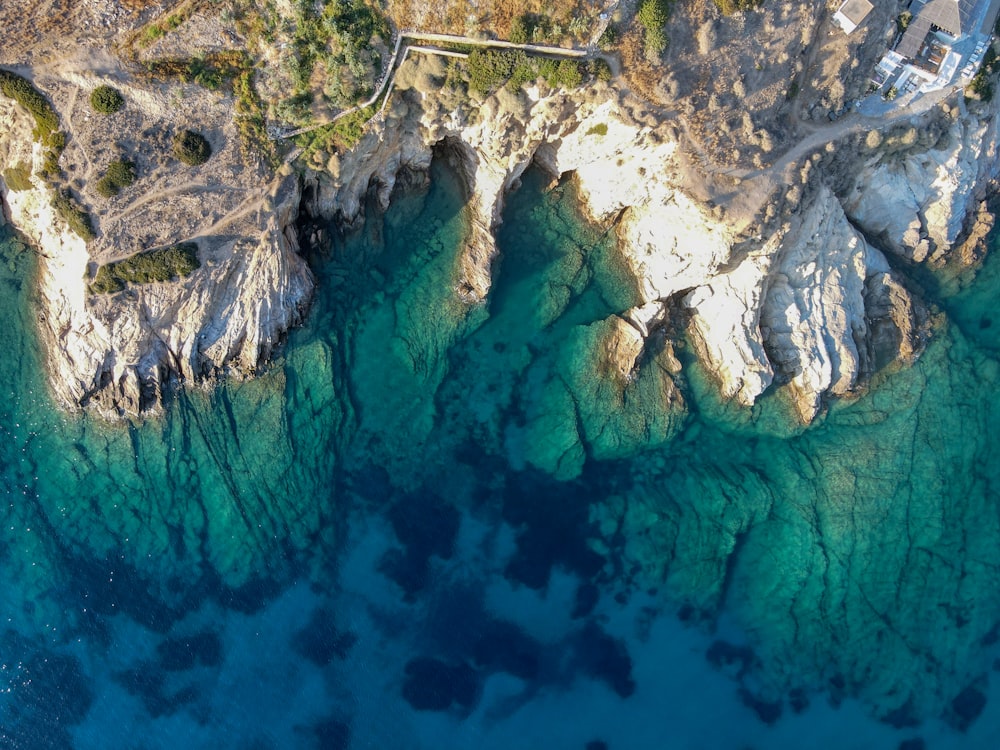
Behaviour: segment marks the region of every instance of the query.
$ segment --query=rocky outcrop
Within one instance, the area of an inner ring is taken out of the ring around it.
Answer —
[[[554,175],[574,174],[587,209],[597,222],[616,223],[622,259],[636,279],[643,305],[623,314],[648,336],[678,303],[688,314],[691,339],[725,396],[750,406],[774,383],[786,386],[801,420],[812,421],[827,399],[854,393],[879,366],[916,357],[926,337],[926,313],[891,270],[884,256],[847,217],[886,217],[908,212],[933,217],[934,245],[944,254],[959,237],[966,199],[978,191],[967,185],[953,190],[940,177],[953,165],[975,165],[975,134],[984,135],[984,128],[949,120],[950,128],[964,128],[962,139],[942,132],[934,137],[932,156],[907,161],[907,181],[933,183],[936,191],[910,206],[913,190],[900,193],[901,207],[891,207],[892,191],[881,191],[872,206],[840,198],[818,167],[765,233],[755,237],[742,236],[723,216],[685,192],[676,133],[614,90],[595,86],[584,95],[530,90],[520,96],[504,91],[487,98],[475,112],[459,107],[445,113],[436,97],[411,90],[401,94],[384,127],[338,164],[340,179],[318,183],[318,210],[346,217],[358,217],[363,197],[372,183],[383,206],[400,167],[426,168],[434,144],[447,144],[469,187],[471,228],[457,292],[473,303],[487,296],[497,252],[492,235],[501,218],[505,196],[528,166],[536,162]],[[885,151],[869,151],[862,169],[855,172],[858,182],[870,175],[876,182],[887,174]],[[870,219],[863,229],[880,237],[903,228],[874,228]],[[984,176],[978,171],[967,182],[979,186]]]
[[[262,214],[261,224],[234,236],[195,238],[203,266],[182,282],[135,285],[115,296],[87,294],[85,284],[89,257],[82,241],[72,239],[40,259],[39,284],[44,302],[41,332],[46,342],[54,391],[65,404],[85,406],[92,402],[106,414],[135,414],[159,406],[161,385],[176,376],[192,382],[218,375],[240,376],[254,373],[289,328],[301,320],[311,296],[314,279],[299,254],[294,224],[300,198],[296,177],[287,177],[272,188],[272,213]],[[27,216],[18,201],[11,208],[20,227],[53,227],[55,232],[40,231],[33,239],[47,251],[54,247],[54,233],[67,238],[56,223],[47,223],[43,212]]]
[[[505,197],[533,162],[556,176],[574,174],[587,210],[597,222],[616,227],[622,261],[634,278],[642,304],[620,314],[646,337],[676,310],[684,310],[691,340],[725,396],[749,406],[774,385],[786,387],[802,421],[814,419],[827,398],[852,394],[880,367],[917,356],[926,337],[926,313],[872,242],[913,261],[942,261],[975,226],[974,215],[994,174],[995,125],[972,116],[959,104],[928,116],[922,128],[902,126],[867,134],[860,152],[842,148],[833,159],[812,157],[794,194],[756,223],[733,226],[722,207],[712,207],[688,192],[691,170],[679,152],[679,133],[625,94],[600,83],[574,92],[533,88],[517,93],[504,89],[479,101],[449,98],[440,86],[419,88],[414,81],[433,80],[439,61],[423,74],[405,73],[384,116],[351,152],[332,157],[325,171],[308,174],[300,202],[311,215],[357,226],[367,200],[386,209],[399,174],[425,175],[438,147],[454,162],[468,189],[468,235],[460,258],[456,294],[472,305],[488,297],[497,251],[493,235],[502,218]],[[114,297],[88,296],[83,284],[90,260],[85,245],[58,228],[38,190],[9,199],[15,220],[46,251],[40,272],[45,330],[56,392],[66,404],[104,403],[108,410],[132,413],[158,401],[158,387],[171,372],[186,379],[253,372],[309,302],[313,280],[298,251],[293,227],[300,200],[299,181],[288,175],[271,186],[268,198],[256,206],[240,206],[239,221],[222,233],[195,233],[204,267],[182,283],[136,287]]]
[[[111,295],[94,295],[87,289],[93,266],[88,244],[74,234],[53,212],[47,188],[38,180],[33,189],[7,192],[6,201],[12,222],[38,247],[39,327],[53,391],[59,401],[71,408],[92,404],[105,415],[137,414],[159,406],[162,385],[176,376],[189,382],[221,374],[242,375],[255,372],[290,326],[301,320],[315,283],[305,261],[299,256],[295,225],[300,199],[299,179],[290,173],[263,190],[259,207],[229,222],[222,233],[190,237],[197,244],[201,267],[183,281],[130,285],[126,291]],[[37,167],[43,157],[41,148],[32,144],[27,117],[9,105],[1,110],[7,134],[3,142],[3,159],[8,163],[28,161]]]
[[[888,251],[917,262],[942,263],[950,257],[952,249],[971,231],[981,213],[979,206],[991,188],[998,173],[996,117],[981,119],[966,110],[962,97],[958,97],[954,105],[932,112],[921,120],[891,128],[884,134],[872,131],[865,140],[860,165],[855,157],[842,167],[854,177],[841,193],[844,209],[853,222],[881,244]],[[975,232],[982,240],[984,231]]]
[[[793,399],[801,418],[808,422],[819,412],[823,395],[844,396],[852,392],[864,376],[873,372],[873,360],[883,364],[895,358],[908,358],[921,347],[922,334],[918,327],[904,323],[908,318],[904,311],[916,304],[891,274],[885,256],[866,242],[860,231],[852,227],[829,189],[821,186],[807,205],[803,206],[779,245],[761,313],[761,330],[769,358],[789,381]],[[898,294],[889,298],[872,290],[881,288],[890,283]],[[880,335],[875,339],[869,326],[871,320],[879,321]],[[900,327],[890,331],[898,319]]]

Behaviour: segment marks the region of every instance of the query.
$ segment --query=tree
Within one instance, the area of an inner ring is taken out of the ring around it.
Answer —
[[[90,102],[92,107],[96,112],[107,115],[112,114],[120,110],[124,104],[124,98],[118,90],[108,85],[103,85],[94,89],[90,97]]]
[[[205,138],[200,134],[190,130],[182,130],[174,136],[173,147],[174,155],[181,161],[190,166],[195,166],[205,163],[211,155],[211,147]]]
[[[96,190],[102,197],[109,198],[118,194],[122,188],[129,186],[135,181],[136,177],[135,165],[128,160],[120,159],[109,164],[104,176],[97,181]]]
[[[526,16],[522,15],[517,17],[512,21],[509,36],[509,41],[516,44],[525,44],[529,41],[531,33],[531,29],[528,23]]]
[[[644,30],[644,43],[646,58],[658,58],[667,47],[667,38],[664,28],[669,18],[669,9],[668,0],[642,0],[637,17]]]
[[[643,27],[648,31],[656,29],[662,30],[669,18],[669,8],[666,0],[643,0],[638,11],[638,18]]]

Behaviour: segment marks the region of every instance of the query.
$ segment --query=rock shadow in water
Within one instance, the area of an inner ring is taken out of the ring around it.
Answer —
[[[577,669],[594,678],[603,681],[618,695],[623,698],[629,698],[635,691],[636,685],[632,675],[632,661],[624,641],[614,638],[606,633],[596,624],[591,622],[582,629],[575,639],[575,662]]]
[[[445,711],[455,706],[468,712],[475,706],[481,691],[481,677],[474,669],[464,662],[453,664],[432,658],[422,657],[407,662],[405,669],[405,679],[402,690],[403,696],[414,709],[420,711]]]
[[[124,687],[129,694],[139,698],[149,715],[153,718],[173,715],[195,701],[199,696],[199,690],[193,686],[187,685],[172,689],[166,672],[155,662],[141,662],[137,667],[114,674],[115,679]]]
[[[212,667],[218,666],[222,662],[223,654],[222,641],[216,633],[209,631],[205,631],[185,636],[169,637],[157,645],[157,654],[161,669],[168,671],[183,671],[191,669],[197,666]]]
[[[578,575],[586,581],[591,581],[599,574],[605,562],[603,557],[591,549],[587,542],[589,534],[588,507],[585,493],[592,491],[576,484],[555,482],[539,472],[523,472],[509,478],[503,500],[503,519],[517,530],[517,551],[506,567],[505,576],[510,580],[539,591],[547,585],[553,568],[557,566]]]
[[[380,566],[381,571],[403,589],[407,601],[412,601],[429,583],[431,556],[447,561],[452,555],[460,521],[460,513],[456,509],[433,493],[426,490],[406,496],[391,507],[388,516],[396,536],[404,550],[392,550],[383,557]]]
[[[977,720],[987,704],[987,696],[978,684],[970,684],[959,693],[951,702],[945,716],[946,720],[954,727],[964,732]]]
[[[307,625],[296,633],[292,641],[294,650],[317,666],[324,667],[336,660],[344,660],[357,641],[357,636],[352,632],[340,629],[335,625],[336,619],[333,611],[325,607],[318,607],[313,613]]]
[[[351,743],[351,734],[350,725],[343,721],[331,718],[320,722],[312,727],[312,734],[315,741],[315,749],[320,750],[349,750]]]

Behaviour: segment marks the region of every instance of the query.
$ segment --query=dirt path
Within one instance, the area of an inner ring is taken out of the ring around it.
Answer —
[[[158,202],[162,204],[168,199],[175,196],[208,194],[221,192],[230,193],[247,193],[249,189],[230,186],[208,185],[192,181],[173,187],[149,192],[130,204],[122,212],[104,219],[104,233],[114,232],[119,225],[150,204]],[[203,223],[197,225],[190,236],[197,236],[212,234],[214,229],[225,225],[249,213],[248,203],[263,204],[259,194],[253,193],[232,209],[226,211],[222,216],[207,227]],[[110,257],[106,260],[116,260],[121,258]],[[126,253],[120,257],[126,257],[131,253]]]
[[[794,181],[790,171],[805,156],[832,143],[840,141],[850,135],[870,129],[881,129],[893,123],[923,114],[964,88],[960,82],[943,89],[919,96],[914,100],[899,104],[870,102],[861,106],[867,112],[853,112],[829,124],[800,124],[808,132],[769,166],[754,170],[731,168],[712,164],[709,157],[695,140],[685,133],[687,139],[694,147],[708,183],[707,196],[717,204],[725,206],[733,222],[737,224],[749,222],[780,186]]]
[[[264,198],[257,194],[252,194],[243,200],[240,204],[217,220],[208,225],[199,225],[192,236],[206,236],[218,234],[227,226],[249,214],[255,211],[259,212],[264,210]]]

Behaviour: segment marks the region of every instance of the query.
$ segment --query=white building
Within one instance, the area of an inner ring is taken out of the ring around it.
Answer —
[[[846,0],[834,14],[834,20],[839,24],[846,34],[852,33],[871,11],[873,7],[869,0]]]
[[[913,91],[927,92],[947,86],[957,78],[968,80],[974,75],[990,42],[1000,7],[1000,0],[914,0],[910,6],[912,17],[898,44],[878,64],[872,82],[881,87],[888,82],[901,94]]]

